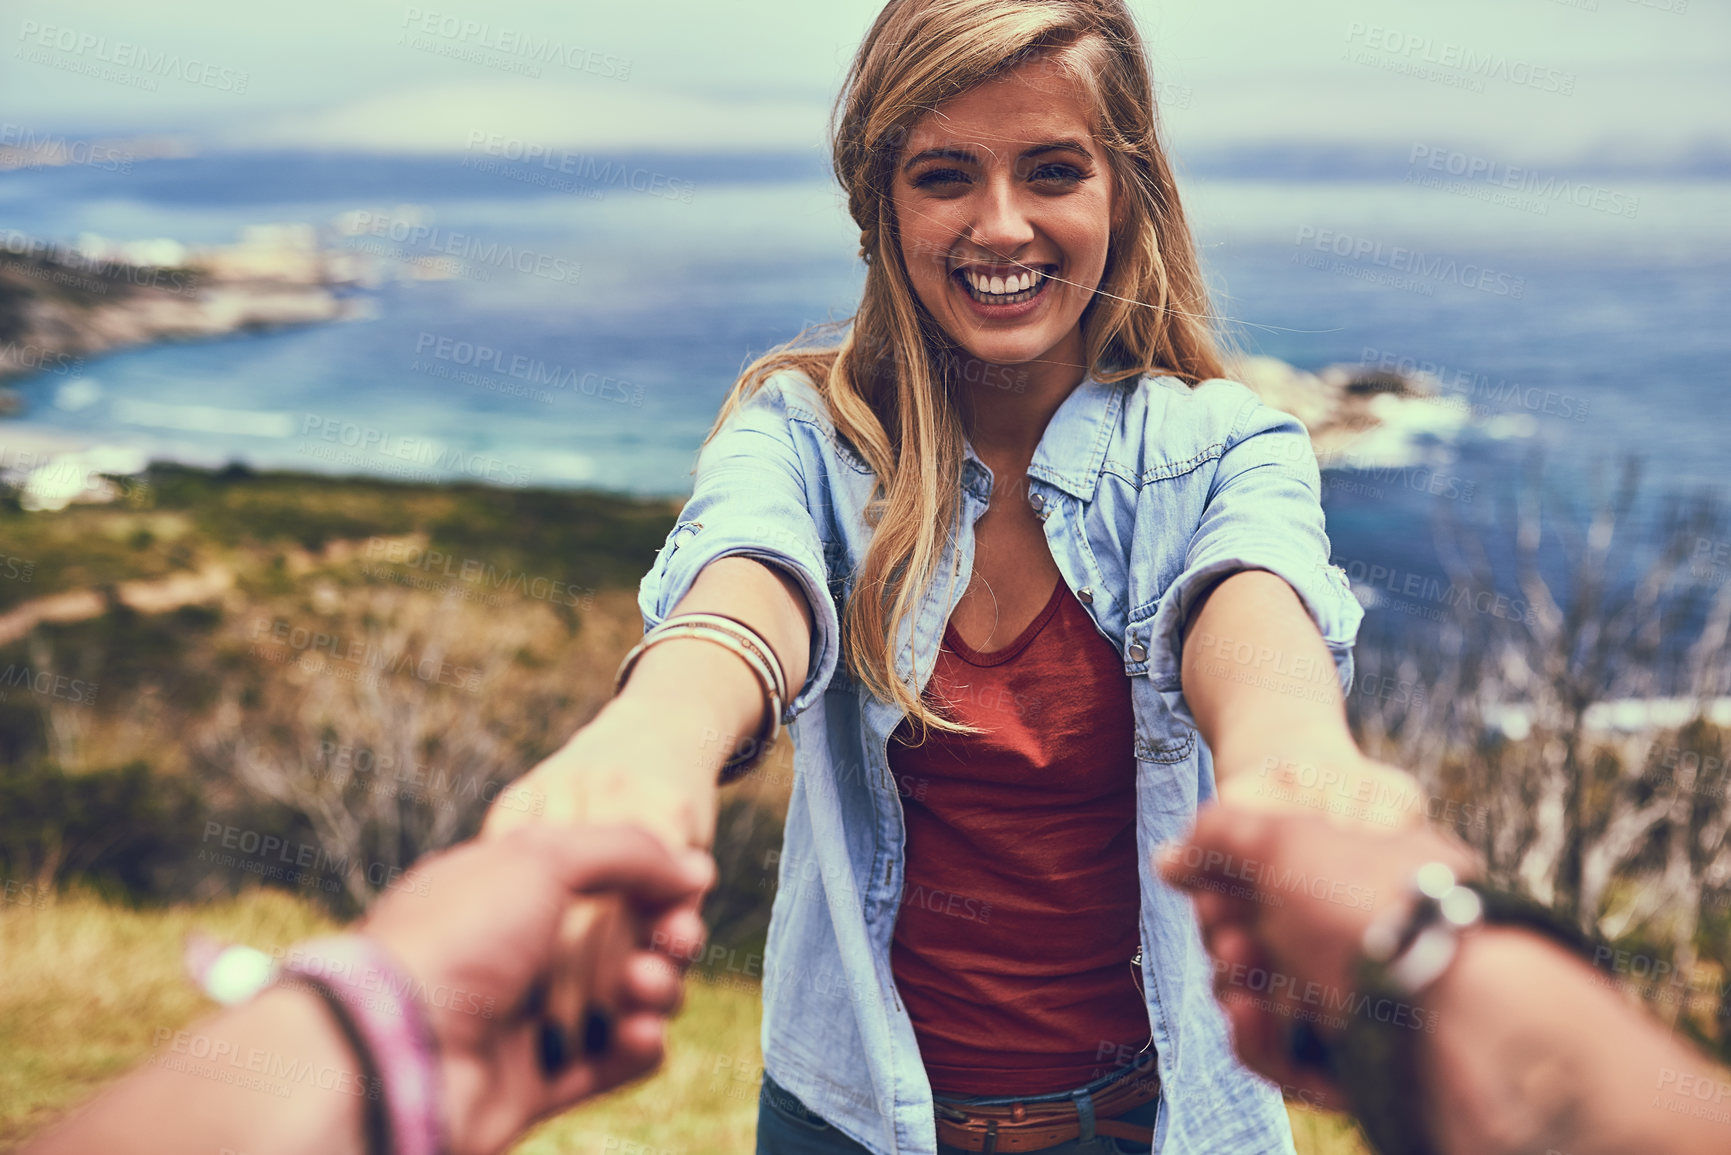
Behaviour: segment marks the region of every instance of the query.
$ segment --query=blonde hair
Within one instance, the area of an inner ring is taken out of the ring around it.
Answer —
[[[1104,275],[1081,320],[1088,371],[1100,382],[1164,373],[1193,383],[1224,374],[1206,291],[1170,167],[1161,147],[1150,72],[1142,42],[1123,0],[889,0],[863,41],[839,95],[831,125],[833,164],[860,233],[867,274],[860,306],[836,345],[824,346],[810,329],[746,367],[722,408],[711,437],[740,403],[778,371],[800,371],[819,388],[837,430],[872,468],[879,486],[866,515],[875,529],[843,616],[843,652],[851,672],[879,699],[901,706],[918,729],[969,730],[930,708],[894,668],[898,639],[930,583],[959,519],[964,439],[954,371],[958,350],[917,299],[900,248],[891,194],[900,149],[919,118],[942,102],[1038,57],[1060,62],[1082,84],[1092,106],[1096,140],[1106,153],[1119,199]]]

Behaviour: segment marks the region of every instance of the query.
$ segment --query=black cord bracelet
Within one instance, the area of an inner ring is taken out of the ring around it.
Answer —
[[[317,995],[326,1006],[353,1054],[366,1092],[363,1098],[363,1129],[368,1155],[393,1155],[394,1147],[389,1116],[383,1090],[383,1081],[376,1060],[339,992],[321,979],[304,973],[296,973],[292,980]]]

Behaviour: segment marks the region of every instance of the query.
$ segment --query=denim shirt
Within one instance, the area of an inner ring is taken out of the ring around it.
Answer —
[[[1280,1091],[1236,1062],[1189,899],[1156,877],[1149,860],[1158,846],[1185,833],[1214,788],[1211,755],[1197,733],[1180,684],[1182,630],[1195,599],[1226,574],[1253,567],[1285,578],[1311,613],[1347,686],[1360,609],[1342,572],[1329,565],[1317,462],[1303,424],[1233,382],[1215,379],[1193,387],[1167,377],[1104,384],[1089,377],[1062,403],[1044,432],[1028,470],[1028,490],[1061,577],[1121,655],[1132,688],[1144,993],[1164,1097],[1154,1143],[1161,1155],[1292,1153],[1293,1145]],[[722,556],[742,555],[776,565],[799,582],[814,615],[809,677],[785,708],[795,748],[795,770],[764,968],[762,1042],[767,1073],[841,1131],[881,1155],[933,1155],[936,1149],[932,1095],[911,1022],[892,979],[890,947],[903,889],[905,838],[902,799],[888,766],[888,743],[904,712],[868,694],[841,660],[839,620],[872,533],[863,516],[874,482],[868,466],[836,431],[818,390],[802,375],[782,372],[764,383],[701,451],[691,498],[641,585],[639,601],[647,627],[670,614],[704,566]],[[974,522],[987,508],[994,479],[969,446],[963,467],[963,512],[937,575],[898,638],[897,671],[907,684],[922,686],[933,668],[944,627],[973,570]]]

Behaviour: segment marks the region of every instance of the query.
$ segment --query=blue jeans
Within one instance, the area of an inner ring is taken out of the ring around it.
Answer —
[[[869,1155],[868,1149],[841,1133],[765,1073],[761,1090],[756,1146],[756,1155]],[[1097,1135],[1085,1140],[1079,1138],[1038,1150],[1038,1155],[1145,1155],[1151,1147],[1128,1140]],[[1154,1128],[1158,1120],[1161,1101],[1158,1096],[1116,1118]],[[1031,1101],[1028,1096],[960,1100],[980,1105],[1003,1105],[1018,1101]],[[963,1149],[939,1143],[939,1155],[965,1155]],[[1095,1089],[1117,1078],[1117,1072],[1087,1085],[1085,1089]]]

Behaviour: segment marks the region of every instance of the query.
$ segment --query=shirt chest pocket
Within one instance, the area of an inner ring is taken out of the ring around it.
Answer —
[[[1194,813],[1197,807],[1199,774],[1197,732],[1172,714],[1150,676],[1150,658],[1152,614],[1128,623],[1124,649],[1125,671],[1130,680],[1135,722],[1134,753],[1137,764],[1138,793],[1141,806],[1168,813]]]

